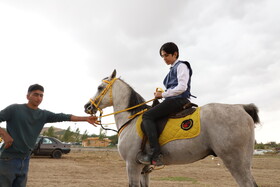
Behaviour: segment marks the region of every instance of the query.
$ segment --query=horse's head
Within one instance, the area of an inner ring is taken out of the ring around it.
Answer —
[[[103,79],[101,84],[98,87],[97,92],[94,97],[91,98],[90,101],[85,104],[84,108],[86,113],[91,114],[95,114],[98,110],[101,114],[102,113],[102,109],[107,108],[105,107],[111,106],[113,105],[112,100],[112,88],[113,84],[117,78],[116,77],[116,70],[114,70],[112,74],[110,76]]]

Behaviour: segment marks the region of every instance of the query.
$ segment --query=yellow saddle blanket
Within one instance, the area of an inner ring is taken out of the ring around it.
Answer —
[[[190,115],[186,116],[182,118],[169,118],[165,127],[159,138],[159,145],[163,145],[171,141],[179,139],[184,139],[193,138],[199,135],[200,131],[200,107],[198,107],[194,113]],[[142,139],[144,135],[143,132],[141,128],[142,118],[142,114],[137,120],[136,125],[138,134]]]

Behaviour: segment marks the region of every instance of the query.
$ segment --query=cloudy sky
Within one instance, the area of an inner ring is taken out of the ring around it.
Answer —
[[[214,102],[223,103],[254,103],[258,106],[262,124],[256,128],[256,141],[265,143],[272,141],[280,142],[279,96],[280,92],[280,23],[280,0],[214,0],[210,1],[204,0],[143,0],[139,1],[121,0],[106,0],[102,1],[88,0],[32,0],[18,1],[0,0],[0,54],[1,70],[0,75],[1,85],[0,109],[14,103],[26,103],[26,90],[30,84],[38,83],[45,86],[45,95],[41,108],[56,112],[71,113],[77,115],[84,115],[83,106],[95,93],[100,80],[112,73],[115,68],[118,75],[128,83],[147,100],[153,98],[153,93],[156,87],[163,87],[162,81],[169,69],[160,57],[158,50],[163,43],[173,41],[180,47],[180,60],[187,60],[191,63],[194,73],[192,79],[192,93],[198,97],[191,101],[200,105]],[[85,123],[57,123],[45,125],[66,128],[70,125],[72,130],[78,128],[83,132],[87,129],[89,133],[99,133],[99,129]],[[111,117],[102,121],[108,123],[113,122]],[[5,123],[0,124],[4,127]]]

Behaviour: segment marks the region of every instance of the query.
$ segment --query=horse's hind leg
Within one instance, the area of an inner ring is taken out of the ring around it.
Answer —
[[[251,156],[243,157],[238,154],[234,153],[233,153],[229,156],[224,156],[222,159],[225,165],[233,176],[240,187],[257,187],[257,185],[251,173]]]

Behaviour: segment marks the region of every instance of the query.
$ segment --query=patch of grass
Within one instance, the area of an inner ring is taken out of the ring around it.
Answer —
[[[169,181],[189,181],[193,183],[193,184],[198,182],[197,181],[197,180],[192,178],[184,177],[161,177],[163,178],[158,178],[158,180]]]

